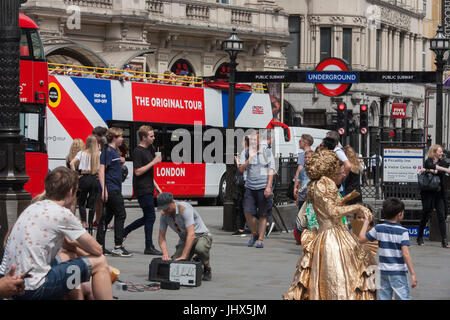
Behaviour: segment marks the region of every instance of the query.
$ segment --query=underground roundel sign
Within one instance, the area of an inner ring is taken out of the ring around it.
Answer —
[[[323,94],[331,97],[338,96],[342,95],[346,93],[350,90],[352,83],[316,83],[317,89]],[[338,72],[343,71],[345,72],[350,70],[347,63],[343,60],[338,58],[328,58],[323,60],[316,66],[315,71],[331,71]]]

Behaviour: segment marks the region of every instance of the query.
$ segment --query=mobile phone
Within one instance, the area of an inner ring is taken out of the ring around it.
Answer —
[[[31,268],[21,276],[21,279],[24,279],[29,277],[30,276],[30,272],[34,269]]]

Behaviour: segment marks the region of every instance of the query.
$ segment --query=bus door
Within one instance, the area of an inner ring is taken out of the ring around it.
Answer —
[[[125,179],[122,183],[122,194],[124,198],[131,198],[133,194],[132,184],[133,172],[132,152],[136,144],[135,133],[134,126],[132,122],[120,121],[116,121],[108,120],[107,123],[109,128],[114,127],[119,128],[123,130],[123,140],[122,144],[118,149],[120,156],[125,158],[125,165],[126,169],[122,168],[125,177],[125,172],[128,172]]]
[[[20,134],[24,136],[26,172],[30,179],[24,186],[24,189],[30,193],[34,197],[44,191],[44,183],[45,177],[48,172],[48,156],[46,151],[46,147],[44,135],[44,118],[43,113],[45,109],[41,108],[40,112],[30,112],[23,107],[20,113]]]
[[[194,127],[185,125],[164,124],[163,129],[156,138],[157,143],[155,147],[160,146],[162,153],[163,161],[155,166],[154,173],[154,178],[163,192],[172,192],[176,198],[199,198],[204,196],[205,192],[205,164],[200,161],[199,163],[194,163],[194,152],[203,152],[201,143],[202,143],[201,137],[197,137],[200,146],[198,150],[194,150]]]

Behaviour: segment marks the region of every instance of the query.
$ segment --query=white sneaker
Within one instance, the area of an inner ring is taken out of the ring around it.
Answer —
[[[128,257],[132,257],[130,256],[134,255],[130,253],[122,246],[118,248],[114,248],[111,252],[112,252],[112,256]]]

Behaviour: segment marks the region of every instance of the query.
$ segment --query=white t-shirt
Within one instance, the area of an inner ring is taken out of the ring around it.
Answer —
[[[79,159],[79,164],[78,169],[82,171],[90,171],[91,169],[91,155],[88,153],[84,151],[79,151],[76,155],[75,157],[78,161]],[[97,170],[99,169],[98,167]]]
[[[31,269],[30,273],[33,277],[25,279],[25,290],[34,290],[40,287],[44,283],[46,274],[51,270],[50,263],[55,257],[62,245],[65,236],[72,241],[76,240],[87,231],[82,227],[81,223],[70,210],[61,206],[50,200],[44,200],[28,206],[18,218],[8,239],[0,269],[0,274],[6,274],[10,270],[12,265],[16,264],[16,273],[24,273]]]
[[[345,153],[341,148],[337,147],[333,150],[335,152],[340,161],[344,162],[348,160],[348,159]]]

